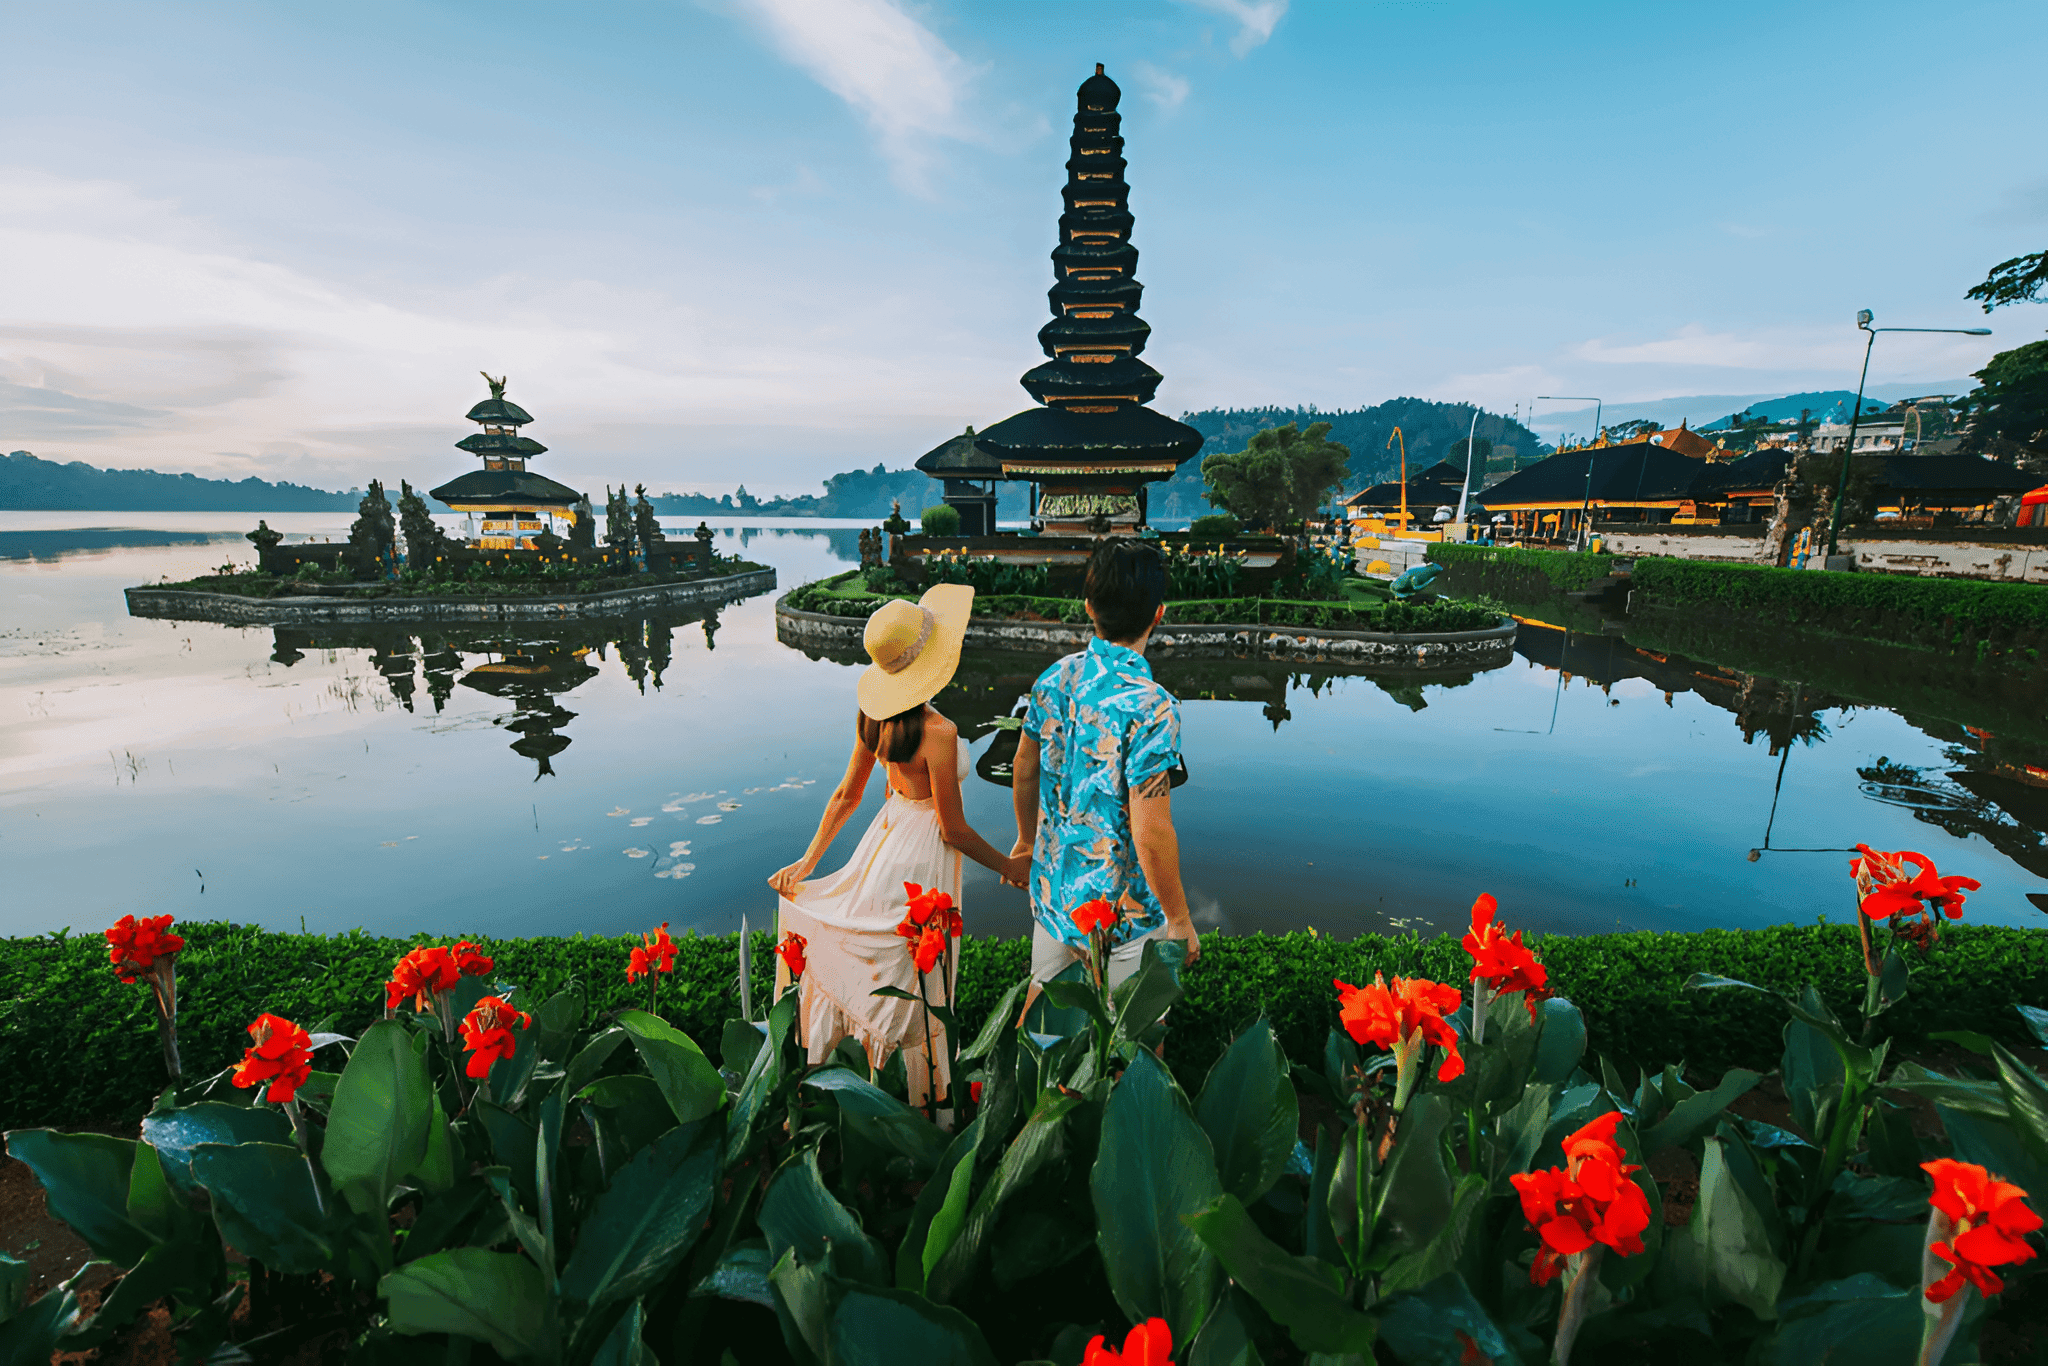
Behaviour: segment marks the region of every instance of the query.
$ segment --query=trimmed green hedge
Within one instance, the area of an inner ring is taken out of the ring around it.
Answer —
[[[1852,1025],[1864,988],[1852,926],[1829,925],[1674,933],[1531,937],[1557,988],[1585,1011],[1593,1051],[1641,1064],[1682,1062],[1712,1074],[1734,1064],[1765,1070],[1776,1066],[1785,1011],[1776,1000],[1745,992],[1684,993],[1686,975],[1704,970],[1790,991],[1811,982]],[[148,990],[119,983],[107,966],[104,941],[95,934],[0,942],[0,1128],[133,1121],[164,1084]],[[1197,1086],[1229,1038],[1262,1012],[1273,1021],[1291,1059],[1313,1063],[1336,1021],[1333,977],[1362,983],[1377,970],[1462,983],[1469,965],[1457,939],[1367,936],[1345,941],[1298,931],[1286,935],[1207,936],[1185,1000],[1174,1012],[1168,1059],[1186,1083]],[[177,926],[188,942],[179,964],[181,1049],[190,1075],[203,1078],[241,1058],[246,1025],[264,1010],[354,1035],[379,1015],[388,970],[416,942],[353,933],[331,937],[280,933],[215,923]],[[1901,1048],[1914,1049],[1936,1030],[1972,1029],[2020,1046],[2027,1043],[2012,1004],[2048,1005],[2048,932],[1964,925],[1947,930],[1940,953],[1916,972],[1909,996],[1884,1019]],[[622,974],[636,937],[479,940],[497,960],[497,975],[536,1000],[578,979],[600,1010],[645,1004],[645,986],[628,986]],[[737,1015],[737,935],[680,937],[675,974],[661,988],[660,1012],[717,1057],[724,1020]],[[974,1033],[999,995],[1027,969],[1028,941],[969,938],[962,956],[960,1006],[965,1033]],[[769,935],[754,936],[754,998],[764,1010],[772,977]]]
[[[2013,656],[2031,663],[2048,647],[2048,586],[1862,573],[1829,573],[1735,564],[1652,558],[1636,560],[1631,583],[1641,605],[1657,608],[1711,608],[1752,621],[1781,623],[1838,636],[1899,644],[1936,652]]]
[[[1429,543],[1425,559],[1444,566],[1451,591],[1461,594],[1483,594],[1510,599],[1539,599],[1553,593],[1579,590],[1610,572],[1614,556],[1603,554],[1482,546],[1451,542]]]

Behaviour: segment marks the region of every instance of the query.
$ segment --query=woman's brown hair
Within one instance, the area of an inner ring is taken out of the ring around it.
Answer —
[[[914,707],[881,721],[876,721],[863,712],[857,712],[857,733],[861,744],[885,762],[902,764],[910,762],[920,751],[924,737],[925,703],[920,703]]]

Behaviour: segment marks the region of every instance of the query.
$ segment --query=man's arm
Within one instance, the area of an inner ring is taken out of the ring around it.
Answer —
[[[1012,851],[1013,856],[1030,853],[1034,846],[1040,814],[1040,747],[1036,735],[1026,730],[1020,736],[1012,767],[1013,808],[1017,830],[1017,839]]]
[[[1148,885],[1166,913],[1169,937],[1183,939],[1187,947],[1187,964],[1192,965],[1200,954],[1200,940],[1189,913],[1180,874],[1177,835],[1172,822],[1170,806],[1170,775],[1162,771],[1142,783],[1130,793],[1130,820],[1135,850]]]

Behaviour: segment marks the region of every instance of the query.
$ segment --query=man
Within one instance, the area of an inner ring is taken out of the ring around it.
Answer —
[[[1144,941],[1165,937],[1185,940],[1189,965],[1199,956],[1200,942],[1187,910],[1170,807],[1170,775],[1180,765],[1178,702],[1154,680],[1143,653],[1163,615],[1166,575],[1158,549],[1140,540],[1101,541],[1087,568],[1084,598],[1097,637],[1044,672],[1033,688],[1013,767],[1013,798],[1019,834],[1013,855],[1031,851],[1029,889],[1034,918],[1031,1000],[1042,984],[1085,955],[1088,939],[1073,923],[1073,910],[1089,900],[1106,899],[1119,908],[1108,972],[1112,985],[1127,979],[1141,964]]]

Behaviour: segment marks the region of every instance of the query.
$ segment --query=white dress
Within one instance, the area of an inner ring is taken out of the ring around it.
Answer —
[[[946,892],[960,905],[963,854],[943,843],[934,799],[916,800],[889,787],[886,800],[848,862],[837,871],[801,884],[796,898],[779,898],[778,936],[793,930],[807,940],[799,1019],[810,1062],[823,1062],[844,1038],[855,1038],[878,1070],[897,1049],[903,1052],[911,1104],[924,1104],[935,1072],[939,1097],[950,1095],[944,1028],[936,1018],[930,1019],[928,1047],[926,1012],[918,1002],[871,994],[890,985],[917,996],[919,989],[911,942],[896,932],[907,911],[906,882]],[[936,1004],[952,999],[943,961],[924,976],[924,997]],[[964,782],[972,766],[965,743],[958,745],[958,776]],[[957,980],[957,940],[951,955]]]

